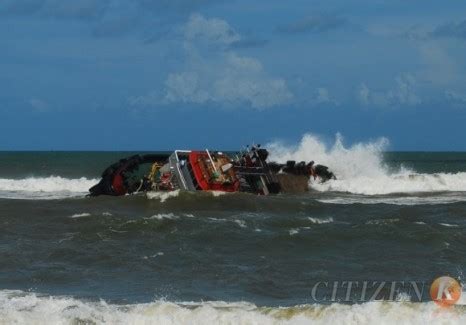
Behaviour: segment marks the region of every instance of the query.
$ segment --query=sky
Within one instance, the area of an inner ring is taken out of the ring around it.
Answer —
[[[390,141],[389,150],[466,151],[466,1],[398,0],[295,0],[291,1],[203,0],[0,0],[0,150],[169,150],[179,148],[219,148],[233,150],[251,143],[265,143],[277,140],[292,144],[298,142],[305,133],[312,133],[330,141],[339,133],[348,145],[384,137]]]

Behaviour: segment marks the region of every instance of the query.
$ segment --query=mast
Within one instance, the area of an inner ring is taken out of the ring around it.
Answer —
[[[215,165],[208,149],[206,149],[206,152],[209,158],[209,160],[210,160],[215,172],[219,172],[218,171]]]

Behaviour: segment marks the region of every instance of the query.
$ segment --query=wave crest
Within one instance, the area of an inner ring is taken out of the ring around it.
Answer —
[[[88,179],[84,177],[77,179],[70,179],[57,176],[52,176],[48,177],[31,177],[23,179],[0,179],[0,197],[4,198],[23,199],[40,199],[65,198],[69,197],[80,196],[88,192],[89,188],[99,181],[96,179]]]
[[[338,179],[329,181],[323,184],[311,181],[310,187],[318,191],[327,191],[344,192],[367,195],[382,195],[396,193],[441,192],[461,192],[466,191],[466,172],[450,173],[422,174],[402,167],[394,171],[389,168],[383,161],[383,151],[388,148],[389,142],[386,138],[381,138],[371,142],[355,144],[345,148],[342,136],[337,134],[334,144],[330,146],[326,145],[324,141],[317,136],[310,134],[305,134],[297,146],[287,146],[279,142],[269,144],[272,160],[283,162],[287,160],[306,161],[313,160],[317,163],[327,165],[336,175]]]
[[[378,323],[389,324],[409,321],[410,324],[422,324],[439,321],[450,324],[464,324],[466,320],[466,314],[460,310],[442,313],[433,302],[425,303],[395,302],[373,302],[351,305],[347,305],[335,303],[330,305],[302,305],[290,307],[260,307],[248,302],[229,303],[220,301],[197,303],[178,303],[163,301],[158,301],[151,303],[127,305],[119,305],[109,304],[102,300],[98,302],[89,302],[67,297],[55,297],[41,296],[31,293],[2,290],[0,294],[0,315],[2,322],[9,323],[53,324],[74,323],[144,324],[306,324],[327,324],[332,323],[363,324]]]

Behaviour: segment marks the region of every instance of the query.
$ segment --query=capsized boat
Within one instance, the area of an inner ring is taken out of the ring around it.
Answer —
[[[309,181],[311,177],[318,178],[323,182],[337,178],[325,165],[315,165],[313,161],[308,163],[303,162],[288,161],[284,164],[267,161],[269,154],[267,150],[257,145],[232,157],[224,152],[216,151],[177,150],[170,154],[158,154],[136,155],[123,159],[105,169],[100,182],[91,188],[89,196],[109,195],[116,196],[149,191],[172,191],[176,190],[195,191],[245,192],[263,195],[282,193],[297,193],[309,191]],[[141,174],[144,166],[147,171]]]

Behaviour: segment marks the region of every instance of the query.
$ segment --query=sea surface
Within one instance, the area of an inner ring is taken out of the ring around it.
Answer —
[[[293,149],[279,144],[271,146],[271,159],[281,161],[289,159],[312,160],[329,166],[339,179],[323,184],[311,180],[309,193],[297,195],[258,196],[249,194],[196,193],[144,194],[122,197],[85,197],[89,187],[96,183],[106,166],[133,153],[125,152],[0,152],[0,323],[55,324],[121,324],[140,323],[175,324],[244,323],[248,324],[329,323],[362,324],[425,323],[465,324],[466,310],[461,304],[445,310],[429,300],[428,287],[434,278],[446,275],[462,280],[466,265],[466,153],[385,152],[383,143],[360,144],[347,148],[337,144],[329,148],[309,137]],[[341,289],[332,301],[334,281],[374,282],[409,281],[426,284],[421,303],[403,289],[396,290],[394,299],[388,299],[389,287],[384,287],[377,301],[362,301],[359,290],[347,300]]]

